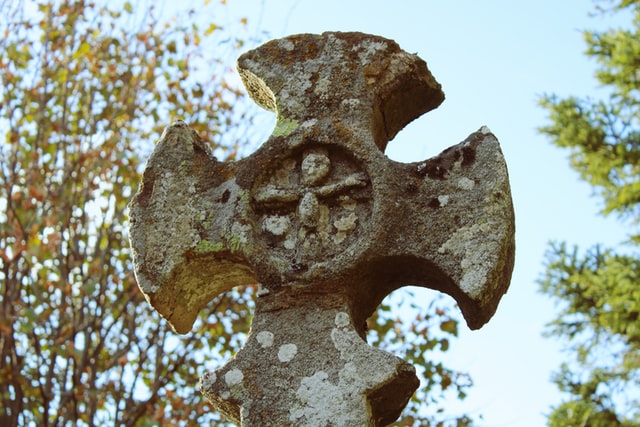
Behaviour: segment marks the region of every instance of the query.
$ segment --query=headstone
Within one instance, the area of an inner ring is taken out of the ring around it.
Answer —
[[[147,164],[141,186],[130,206],[131,236],[137,280],[149,303],[181,334],[189,331],[198,313],[213,297],[238,285],[260,283],[252,326],[245,345],[227,365],[201,378],[200,390],[228,419],[246,426],[379,426],[394,422],[419,384],[413,367],[394,355],[371,347],[365,341],[365,322],[386,295],[405,284],[431,288],[453,296],[472,330],[480,327],[491,318],[509,284],[514,258],[514,218],[506,165],[496,137],[485,127],[436,157],[412,163],[396,163],[383,154],[387,144],[406,124],[444,101],[442,90],[420,58],[402,51],[394,41],[371,35],[333,32],[320,35],[301,34],[272,41],[239,57],[238,68],[251,97],[261,106],[277,113],[277,124],[271,137],[249,157],[235,162],[217,162],[204,142],[182,121],[168,127]]]

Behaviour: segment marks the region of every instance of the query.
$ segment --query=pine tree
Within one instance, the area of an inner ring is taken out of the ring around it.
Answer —
[[[553,379],[567,399],[553,408],[548,418],[549,426],[640,426],[640,255],[640,234],[634,231],[640,219],[640,2],[636,0],[611,0],[599,8],[599,13],[630,14],[633,18],[630,28],[620,28],[599,32],[587,31],[583,33],[587,46],[586,55],[596,60],[598,65],[595,77],[607,92],[606,99],[542,97],[541,104],[549,112],[550,124],[540,129],[556,146],[569,149],[571,165],[602,200],[604,215],[616,214],[620,220],[630,226],[629,243],[618,248],[605,248],[597,244],[585,252],[564,243],[551,245],[546,258],[545,272],[541,280],[541,291],[557,300],[561,310],[547,330],[548,335],[564,339],[573,357],[573,361],[563,364]]]

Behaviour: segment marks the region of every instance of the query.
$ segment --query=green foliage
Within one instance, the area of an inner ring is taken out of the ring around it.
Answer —
[[[640,326],[638,322],[640,314],[640,260],[634,257],[616,254],[610,250],[604,250],[597,246],[581,257],[576,247],[569,251],[565,244],[553,246],[547,257],[547,272],[542,284],[542,291],[556,297],[564,304],[559,319],[551,323],[550,334],[567,334],[569,338],[576,339],[588,332],[592,332],[597,340],[615,336],[624,340],[625,344],[640,346]],[[587,349],[580,347],[580,355],[588,353]]]
[[[559,99],[555,96],[545,96],[540,104],[549,111],[551,124],[541,128],[541,132],[549,136],[555,145],[570,150],[571,166],[578,171],[583,179],[593,185],[604,201],[603,214],[616,212],[626,218],[637,220],[640,216],[640,110],[639,94],[640,82],[638,71],[640,59],[640,3],[635,2],[633,28],[629,30],[616,29],[601,33],[586,31],[583,35],[588,46],[586,54],[595,59],[600,66],[596,73],[596,78],[609,92],[607,100],[578,99],[574,97]]]
[[[554,408],[548,419],[550,426],[640,426],[640,259],[637,249],[640,239],[638,233],[630,232],[630,247],[626,254],[596,246],[585,253],[564,244],[553,244],[546,257],[545,273],[540,282],[542,292],[555,298],[561,308],[557,318],[549,324],[547,335],[565,338],[567,351],[573,355],[574,362],[563,364],[553,378],[560,390],[568,395],[568,399]],[[595,59],[599,66],[595,76],[607,91],[607,100],[597,100],[548,96],[541,99],[541,105],[549,111],[551,123],[540,130],[557,146],[569,149],[571,166],[593,187],[604,202],[603,214],[617,213],[622,220],[636,225],[640,219],[640,56],[640,1],[613,1],[609,10],[602,8],[605,14],[614,11],[630,12],[634,16],[631,29],[614,29],[603,32],[586,31],[587,55]]]
[[[0,1],[0,132],[4,137],[0,144],[0,425],[158,425],[168,422],[196,425],[216,419],[194,386],[204,369],[201,353],[228,355],[238,342],[219,338],[221,330],[247,329],[249,309],[247,295],[220,298],[215,304],[218,314],[203,314],[198,332],[181,339],[149,307],[136,287],[126,232],[126,206],[139,182],[140,153],[149,153],[164,124],[179,118],[187,121],[216,148],[222,143],[221,136],[238,121],[230,106],[241,95],[225,82],[226,68],[221,65],[221,57],[207,58],[201,45],[221,46],[216,55],[233,52],[213,36],[206,36],[194,25],[180,26],[189,19],[161,22],[153,9],[137,10],[128,2],[121,11],[98,2],[67,1]],[[236,315],[234,323],[224,324],[215,316]]]
[[[567,349],[575,356],[575,363],[563,365],[553,378],[560,390],[572,396],[572,401],[566,402],[555,409],[550,418],[550,425],[588,425],[577,422],[585,416],[591,426],[596,421],[591,418],[607,413],[608,419],[621,418],[620,424],[607,425],[640,425],[640,400],[637,392],[640,379],[640,299],[640,259],[604,250],[597,246],[582,256],[575,247],[571,251],[564,245],[554,245],[547,256],[546,274],[541,283],[543,292],[556,298],[561,306],[561,310],[557,318],[550,324],[547,332],[548,336],[562,336],[568,338]]]

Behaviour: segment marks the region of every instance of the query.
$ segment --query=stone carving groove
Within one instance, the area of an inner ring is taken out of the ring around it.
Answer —
[[[328,260],[351,245],[355,244],[370,220],[372,198],[369,178],[357,162],[337,147],[311,146],[301,150],[296,150],[292,155],[277,161],[258,178],[252,189],[253,206],[260,226],[258,230],[270,250],[275,252],[275,257],[289,260],[294,268],[306,269],[305,265],[321,259]]]

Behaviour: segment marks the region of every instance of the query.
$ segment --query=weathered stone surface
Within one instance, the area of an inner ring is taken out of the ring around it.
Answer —
[[[437,289],[452,296],[458,303],[469,326],[474,329],[489,321],[509,283],[514,259],[514,220],[507,170],[497,139],[484,127],[434,158],[410,164],[394,162],[382,153],[388,141],[410,121],[439,105],[445,96],[421,59],[403,51],[391,40],[358,33],[327,33],[320,35],[298,35],[270,42],[238,59],[238,68],[249,92],[259,105],[278,113],[277,126],[269,140],[247,159],[229,163],[218,162],[187,124],[180,122],[168,127],[146,167],[141,187],[131,204],[131,237],[138,284],[149,301],[180,333],[188,332],[199,310],[216,295],[240,284],[261,283],[255,316],[247,343],[226,366],[203,377],[200,389],[229,418],[244,425],[385,425],[397,417],[418,384],[413,368],[399,358],[368,346],[363,339],[365,320],[390,291],[409,284]]]

